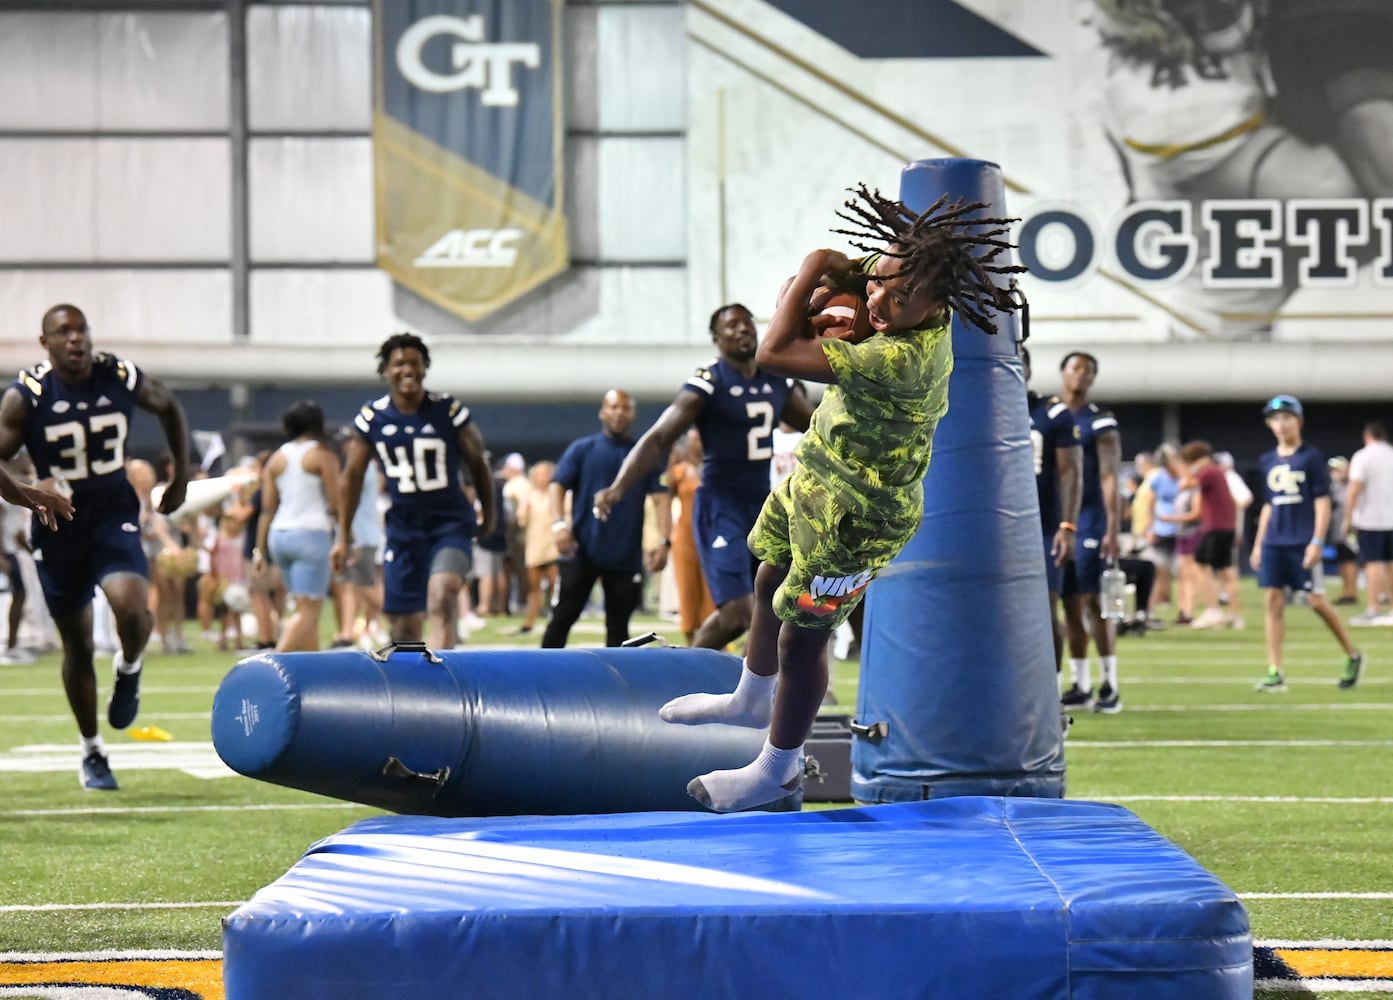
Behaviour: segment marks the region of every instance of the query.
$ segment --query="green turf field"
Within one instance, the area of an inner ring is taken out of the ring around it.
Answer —
[[[1067,746],[1069,796],[1122,803],[1189,852],[1244,897],[1258,942],[1374,942],[1373,951],[1354,961],[1355,973],[1380,978],[1304,995],[1332,996],[1355,989],[1367,995],[1393,997],[1393,818],[1393,627],[1354,630],[1370,664],[1363,680],[1352,692],[1335,688],[1342,657],[1314,615],[1302,606],[1288,609],[1288,692],[1274,695],[1253,690],[1266,665],[1257,594],[1249,590],[1245,632],[1171,630],[1120,641],[1123,711],[1115,717],[1078,713]],[[0,984],[24,981],[5,978],[4,957],[139,950],[215,953],[221,948],[219,918],[290,867],[311,842],[375,811],[226,775],[209,742],[209,707],[219,680],[238,657],[197,641],[194,655],[149,655],[139,725],[157,725],[174,736],[173,742],[136,742],[125,733],[105,733],[121,792],[88,794],[78,787],[76,733],[61,690],[56,654],[27,667],[0,666],[0,785]],[[517,620],[497,620],[471,638],[471,645],[535,645],[538,638],[508,635]],[[855,703],[856,663],[838,663],[833,688],[844,707]],[[600,645],[603,630],[597,620],[583,620],[572,637],[574,645]],[[652,628],[678,641],[671,622],[636,618],[635,633]],[[1318,974],[1336,959],[1311,958],[1302,971]],[[110,676],[100,673],[104,705]]]

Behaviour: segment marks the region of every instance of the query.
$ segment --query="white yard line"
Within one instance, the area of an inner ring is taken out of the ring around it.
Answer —
[[[36,714],[0,715],[0,723],[7,724],[70,723],[74,720],[71,713],[40,715]],[[211,711],[202,712],[172,712],[146,713],[153,717],[152,721],[164,722],[173,721],[211,721]]]
[[[158,910],[181,909],[222,908],[241,906],[244,901],[201,901],[196,902],[113,902],[74,904],[24,904],[0,905],[0,913],[87,911],[126,910]]]
[[[206,694],[211,696],[217,691],[219,684],[196,686],[166,686],[144,684],[140,687],[142,696],[152,694]],[[0,689],[0,694],[7,698],[11,697],[52,696],[62,699],[62,685],[56,684],[51,686],[32,688]]]
[[[230,777],[235,774],[218,756],[211,742],[185,741],[133,742],[108,744],[106,749],[113,770],[179,770],[192,776],[205,779]],[[28,744],[0,751],[0,773],[58,773],[77,770],[79,751],[75,744]]]
[[[1208,803],[1304,804],[1362,804],[1393,805],[1393,797],[1328,797],[1272,796],[1174,795],[1118,795],[1098,794],[1089,796],[1091,800],[1110,803],[1147,802]]]
[[[1138,748],[1223,748],[1234,747],[1301,748],[1328,748],[1332,747],[1367,748],[1393,747],[1393,740],[1156,740],[1152,741],[1142,740],[1093,741],[1069,739],[1065,743],[1066,749],[1085,748],[1133,749]]]
[[[0,952],[0,962],[19,963],[117,961],[170,961],[193,960],[221,960],[222,952],[213,950],[196,951],[162,950],[104,950],[89,952]]]
[[[1208,675],[1186,676],[1129,676],[1123,671],[1120,687],[1125,688],[1131,685],[1165,685],[1200,686],[1245,685],[1251,690],[1264,673],[1261,668],[1249,674],[1234,676],[1214,676]],[[1336,687],[1337,675],[1333,670],[1327,677],[1292,677],[1289,671],[1286,680],[1287,685]],[[1393,685],[1393,677],[1365,677],[1358,682],[1360,687]],[[1221,666],[1231,667],[1232,663]]]
[[[373,807],[350,802],[338,802],[328,803],[308,802],[302,803],[243,805],[167,806],[131,807],[98,807],[59,809],[0,810],[0,816],[13,817],[55,817],[89,815],[131,815],[165,813],[211,813],[222,812],[332,810],[369,809]]]
[[[1257,892],[1259,893],[1238,893],[1239,897],[1246,900],[1393,900],[1393,892],[1308,892],[1274,893]]]
[[[1254,980],[1254,991],[1311,995],[1317,992],[1326,993],[1386,993],[1393,991],[1393,987],[1388,979],[1350,980],[1316,978],[1291,980],[1281,979]]]
[[[1163,705],[1127,705],[1126,713],[1191,712],[1201,711],[1208,712],[1278,711],[1393,711],[1393,703],[1355,702],[1311,704],[1283,702],[1270,699],[1260,703],[1231,704]]]
[[[1346,949],[1369,950],[1382,950],[1393,949],[1393,940],[1387,939],[1360,940],[1344,939],[1292,940],[1288,939],[1259,939],[1254,942],[1255,947],[1279,949],[1337,950]]]

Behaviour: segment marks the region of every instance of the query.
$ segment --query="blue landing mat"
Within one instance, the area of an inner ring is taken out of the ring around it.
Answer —
[[[224,973],[227,1000],[432,997],[533,998],[815,997],[831,996],[1198,1000],[1252,996],[1252,941],[1246,912],[1232,890],[1121,806],[1060,800],[967,797],[800,814],[640,814],[474,819],[386,817],[363,821],[314,845],[292,869],[224,920]]]

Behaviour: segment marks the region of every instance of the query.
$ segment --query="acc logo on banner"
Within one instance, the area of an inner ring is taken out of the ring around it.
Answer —
[[[509,304],[569,266],[564,210],[559,61],[561,0],[376,0],[376,63],[380,82],[374,116],[378,265],[401,285],[467,320],[481,319]]]

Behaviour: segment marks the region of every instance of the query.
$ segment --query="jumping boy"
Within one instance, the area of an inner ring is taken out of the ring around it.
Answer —
[[[1309,607],[1323,620],[1346,654],[1345,667],[1338,684],[1341,689],[1354,688],[1363,672],[1363,655],[1352,646],[1345,624],[1323,593],[1322,554],[1331,511],[1327,462],[1317,449],[1302,441],[1303,407],[1295,397],[1278,394],[1264,406],[1264,417],[1277,441],[1277,447],[1262,456],[1264,503],[1252,545],[1251,566],[1258,573],[1265,600],[1265,627],[1269,661],[1268,674],[1256,685],[1259,691],[1278,692],[1287,690],[1282,668],[1285,622],[1286,589],[1306,592]]]
[[[980,217],[984,204],[938,201],[921,215],[860,185],[840,216],[855,228],[839,231],[871,255],[857,262],[827,248],[810,253],[782,297],[757,354],[758,365],[779,374],[829,385],[797,450],[798,468],[769,496],[749,537],[750,551],[760,559],[745,666],[735,693],[686,695],[663,706],[660,717],[676,724],[724,723],[771,729],[760,755],[749,766],[700,775],[689,784],[688,793],[715,812],[735,811],[775,801],[799,786],[801,751],[827,688],[827,640],[861,600],[869,583],[900,551],[919,527],[923,508],[922,481],[930,461],[934,431],[947,410],[949,376],[953,366],[950,326],[953,311],[983,331],[996,333],[993,311],[1011,312],[1019,306],[1013,287],[998,285],[995,275],[1019,273],[1025,268],[995,261],[1010,248],[1006,228],[1012,220]],[[865,291],[873,334],[861,343],[807,336],[810,314],[821,307],[821,285]]]

